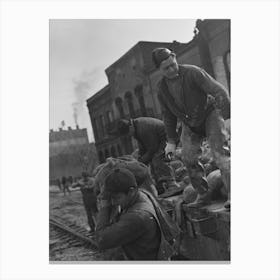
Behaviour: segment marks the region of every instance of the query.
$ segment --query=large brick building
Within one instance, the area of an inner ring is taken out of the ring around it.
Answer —
[[[132,137],[123,137],[117,138],[108,135],[108,131],[113,127],[120,118],[126,118],[144,116],[149,116],[157,118],[161,118],[161,113],[159,103],[157,97],[157,84],[160,78],[159,72],[154,66],[151,59],[151,53],[154,48],[159,47],[167,47],[173,49],[177,55],[178,62],[182,64],[193,64],[201,67],[223,84],[226,88],[230,89],[230,20],[197,20],[194,32],[194,37],[189,43],[180,43],[174,40],[172,43],[162,42],[148,42],[140,41],[114,63],[105,70],[109,83],[103,88],[87,100],[87,104],[92,124],[99,161],[102,162],[109,156],[117,156],[130,153],[137,147]]]

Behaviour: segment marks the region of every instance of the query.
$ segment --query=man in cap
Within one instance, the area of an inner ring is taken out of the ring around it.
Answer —
[[[64,195],[65,196],[66,194],[66,190],[69,194],[70,196],[71,194],[71,192],[69,188],[69,182],[65,176],[63,176],[61,180],[62,187]]]
[[[183,125],[181,137],[182,147],[182,158],[184,163],[188,170],[193,187],[198,191],[197,200],[188,206],[198,207],[208,203],[210,197],[208,194],[208,184],[205,177],[203,168],[198,159],[201,152],[201,142],[206,136],[209,143],[215,161],[222,174],[223,180],[228,192],[228,199],[224,206],[228,209],[230,208],[230,162],[229,151],[226,146],[227,136],[224,124],[224,119],[230,119],[230,104],[229,95],[226,89],[209,75],[205,70],[193,65],[178,65],[175,53],[166,48],[155,48],[152,53],[152,58],[155,65],[161,74],[162,78],[159,83],[158,96],[167,133],[168,141],[165,150],[165,154],[175,153],[177,135],[176,130],[177,120],[181,121]]]
[[[147,117],[141,117],[129,120],[121,119],[118,123],[118,131],[120,135],[128,135],[132,136],[137,140],[138,146],[138,161],[139,161],[147,165],[151,164],[151,169],[155,180],[158,193],[159,195],[165,191],[164,187],[168,190],[178,189],[179,185],[175,181],[174,173],[171,167],[166,163],[165,152],[164,150],[166,145],[166,135],[164,123],[160,120],[155,118]]]
[[[90,229],[91,233],[95,231],[95,222],[98,210],[97,207],[97,198],[94,187],[94,179],[90,177],[89,176],[87,172],[82,172],[82,178],[77,182],[73,184],[72,185],[73,188],[78,187],[80,187],[80,190],[82,194],[83,201],[87,216],[88,222]]]
[[[149,192],[143,191],[138,189],[135,177],[130,171],[124,168],[117,168],[112,170],[105,180],[104,193],[102,194],[101,207],[98,215],[97,222],[96,236],[98,245],[101,250],[119,247],[122,247],[125,254],[128,260],[150,260],[167,259],[173,254],[172,243],[178,234],[177,228],[170,224],[170,220],[168,220],[167,215],[160,207],[157,202]],[[118,220],[110,221],[111,212],[114,206],[119,206],[121,210]]]

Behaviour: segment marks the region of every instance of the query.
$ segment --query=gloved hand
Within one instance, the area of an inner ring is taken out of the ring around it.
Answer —
[[[172,143],[167,143],[166,147],[165,148],[165,155],[167,156],[169,154],[175,155],[173,154],[175,154],[176,144]]]

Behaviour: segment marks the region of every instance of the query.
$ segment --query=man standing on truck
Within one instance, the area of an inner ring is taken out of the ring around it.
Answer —
[[[176,130],[177,119],[183,123],[181,138],[182,148],[182,159],[189,172],[191,182],[193,186],[198,192],[197,199],[188,206],[198,207],[206,204],[210,201],[210,196],[208,190],[208,184],[205,177],[203,168],[198,159],[201,152],[201,142],[206,136],[208,141],[216,164],[221,171],[223,180],[228,192],[228,200],[223,207],[230,209],[230,161],[229,150],[226,146],[227,136],[224,123],[224,119],[230,119],[230,104],[229,95],[226,89],[209,75],[205,70],[193,65],[178,65],[175,53],[169,49],[165,48],[155,48],[152,53],[152,60],[162,76],[158,86],[158,97],[161,107],[164,122],[167,133],[167,144],[165,150],[166,154],[175,153],[177,135]]]
[[[152,173],[156,182],[156,187],[159,195],[165,191],[164,186],[167,190],[178,189],[179,187],[175,180],[174,173],[172,169],[165,161],[165,154],[164,150],[166,145],[166,136],[164,123],[160,120],[155,118],[147,117],[141,117],[137,118],[128,120],[122,119],[118,122],[118,131],[120,135],[129,135],[134,137],[137,141],[139,151],[138,154],[138,161],[151,166]]]

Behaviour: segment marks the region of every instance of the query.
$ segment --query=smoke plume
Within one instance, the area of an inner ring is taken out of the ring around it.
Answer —
[[[91,89],[89,82],[84,80],[73,80],[74,86],[75,101],[72,103],[73,115],[74,121],[76,125],[78,125],[82,114],[83,112],[83,107],[85,106],[85,102],[89,93],[90,87]]]

